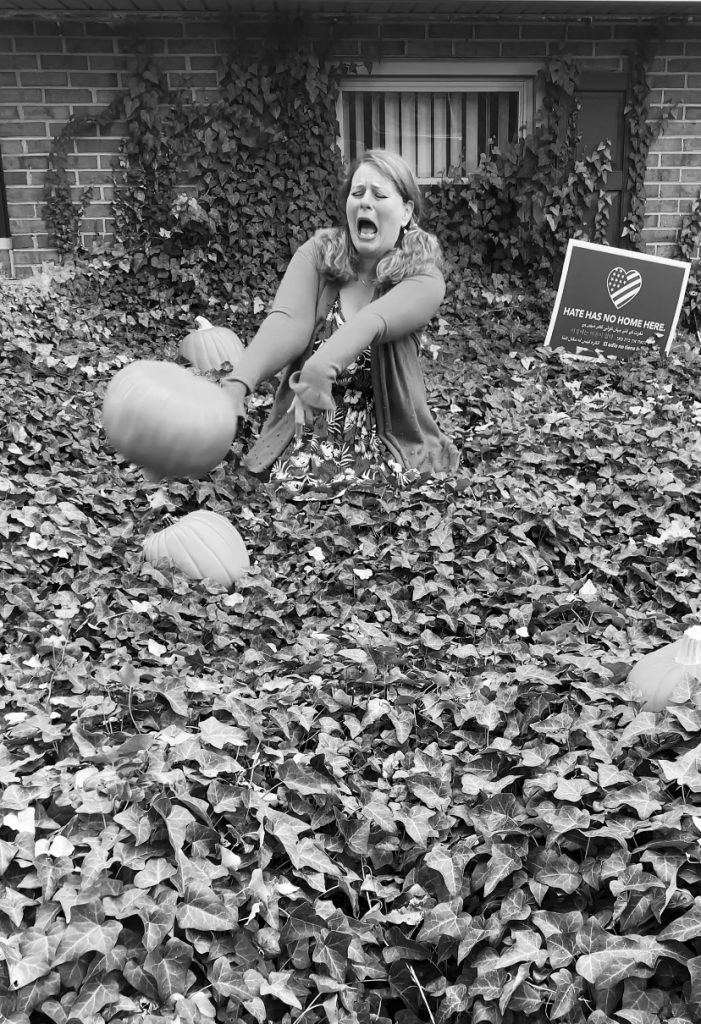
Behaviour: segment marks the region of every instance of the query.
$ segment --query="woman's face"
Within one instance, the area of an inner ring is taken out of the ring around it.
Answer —
[[[352,242],[360,257],[367,263],[375,262],[396,245],[402,227],[406,227],[410,221],[414,205],[412,201],[404,201],[393,182],[371,164],[361,164],[354,174],[346,204],[346,214]]]

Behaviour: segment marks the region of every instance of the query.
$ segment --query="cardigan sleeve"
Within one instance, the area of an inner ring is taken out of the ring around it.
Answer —
[[[445,281],[437,267],[406,278],[363,308],[348,322],[340,328],[307,360],[299,373],[293,375],[289,384],[303,401],[312,407],[330,409],[334,407],[331,391],[338,374],[371,344],[391,342],[422,329],[437,312],[445,294]]]
[[[276,293],[272,307],[231,374],[223,379],[223,383],[238,381],[243,382],[249,392],[254,391],[259,382],[272,376],[304,352],[314,330],[319,282],[319,275],[312,238],[297,249],[290,262]]]

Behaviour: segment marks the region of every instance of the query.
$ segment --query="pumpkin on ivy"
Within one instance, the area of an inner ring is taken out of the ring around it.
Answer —
[[[218,370],[226,361],[234,368],[243,354],[244,346],[235,332],[227,327],[213,325],[204,317],[196,316],[197,329],[187,334],[180,345],[179,354],[191,364],[201,371]]]
[[[144,469],[149,479],[174,478],[198,478],[209,472],[225,458],[235,434],[236,426],[229,401],[223,389],[213,382],[171,362],[155,360],[138,360],[122,368],[109,383],[103,400],[102,421],[108,441],[125,458]]]
[[[230,589],[250,569],[250,559],[243,539],[231,522],[220,514],[206,510],[197,510],[186,515],[172,525],[147,537],[143,544],[143,557],[153,565],[176,567],[193,579],[213,579]]]

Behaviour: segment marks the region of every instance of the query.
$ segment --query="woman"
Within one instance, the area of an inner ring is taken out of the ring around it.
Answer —
[[[458,450],[440,430],[428,407],[419,356],[421,331],[438,310],[445,292],[440,249],[434,237],[419,228],[421,197],[415,177],[401,157],[387,150],[368,150],[352,167],[340,191],[347,215],[344,227],[320,230],[296,251],[282,280],[270,312],[231,375],[224,383],[237,417],[245,416],[245,398],[260,382],[285,368],[269,417],[243,463],[250,471],[259,473],[272,467],[271,478],[292,490],[359,479],[400,484],[426,473],[443,473],[457,468]]]

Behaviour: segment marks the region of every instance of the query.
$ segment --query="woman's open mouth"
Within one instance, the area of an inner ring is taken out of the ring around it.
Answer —
[[[365,218],[359,218],[357,222],[357,233],[359,238],[367,240],[373,239],[377,234],[377,225],[369,219]]]

